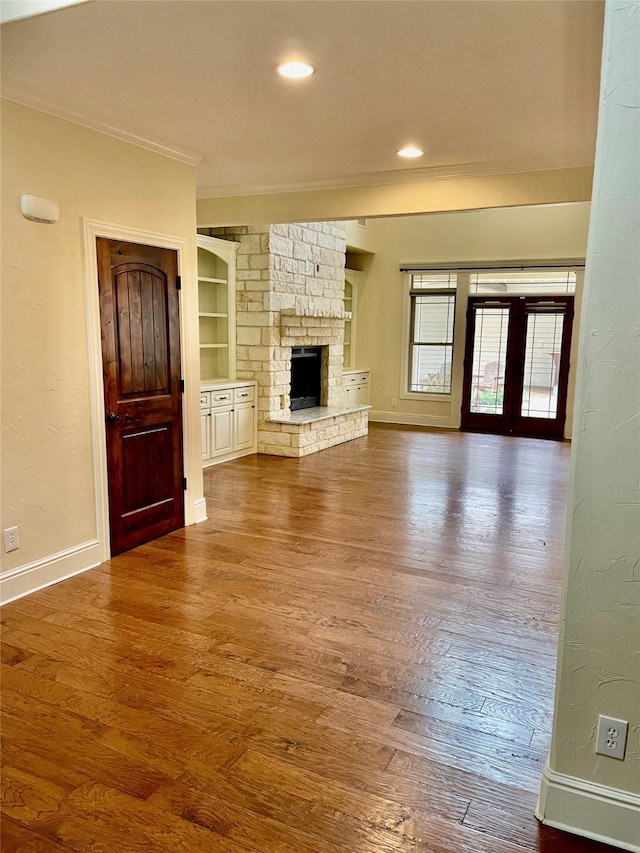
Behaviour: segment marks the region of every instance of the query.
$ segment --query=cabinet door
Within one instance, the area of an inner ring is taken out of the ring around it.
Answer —
[[[364,385],[358,385],[355,390],[356,390],[356,394],[355,405],[369,405],[369,388],[368,383]]]
[[[355,387],[352,385],[346,385],[343,389],[343,395],[344,405],[346,408],[351,407],[355,405]]]
[[[201,411],[201,433],[202,455],[203,461],[211,457],[211,415],[209,409]]]
[[[211,409],[211,449],[210,456],[213,457],[232,451],[232,442],[233,410],[231,406],[225,406]]]
[[[235,404],[234,419],[234,440],[233,447],[234,451],[249,449],[253,446],[255,433],[255,410],[252,404]]]

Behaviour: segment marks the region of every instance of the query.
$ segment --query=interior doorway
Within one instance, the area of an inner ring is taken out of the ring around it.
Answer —
[[[513,296],[487,297],[473,296],[469,298],[463,384],[462,429],[559,439],[563,437],[566,417],[570,349],[574,308],[574,296]]]
[[[182,403],[177,251],[98,237],[97,249],[106,431],[106,445],[111,555],[119,553],[182,526],[184,522],[184,495],[182,437]]]

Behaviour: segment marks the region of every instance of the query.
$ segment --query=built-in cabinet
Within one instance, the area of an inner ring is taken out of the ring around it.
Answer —
[[[368,370],[352,370],[343,372],[343,388],[344,394],[343,398],[345,407],[364,405],[369,405],[370,397],[370,374]]]
[[[200,399],[201,406],[202,458],[204,467],[257,452],[256,383],[236,382],[209,386],[203,384]]]
[[[239,243],[201,235],[197,235],[198,268],[198,297],[201,383],[227,379],[235,375],[236,330],[236,255]]]
[[[345,320],[344,331],[344,345],[343,366],[345,370],[353,369],[356,363],[355,359],[357,292],[359,279],[361,272],[349,269],[345,269],[344,304],[344,310],[352,314],[351,320]]]
[[[203,467],[257,452],[257,420],[256,413],[257,385],[252,382],[233,381],[236,368],[236,255],[239,243],[202,235],[197,235],[198,263],[198,298],[201,387],[200,401],[201,405],[202,455]]]

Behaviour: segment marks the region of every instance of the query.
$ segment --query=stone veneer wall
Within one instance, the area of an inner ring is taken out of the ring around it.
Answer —
[[[323,405],[334,408],[343,407],[342,381],[344,329],[344,270],[346,243],[346,229],[341,223],[311,223],[239,226],[211,229],[211,235],[240,242],[237,257],[237,378],[258,381],[258,452],[289,456],[302,456],[367,433],[367,412],[345,413],[317,423],[298,425],[270,423],[269,418],[289,413],[291,346],[323,346]]]

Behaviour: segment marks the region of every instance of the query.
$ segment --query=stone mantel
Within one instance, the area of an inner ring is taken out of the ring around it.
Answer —
[[[338,312],[312,308],[304,308],[294,307],[281,309],[281,323],[290,317],[299,317],[319,319],[323,319],[344,321],[352,319],[352,312],[342,311]]]
[[[345,320],[351,318],[351,312],[312,308],[293,307],[280,309],[280,322],[281,342],[283,346],[306,346],[341,345],[343,341]]]

